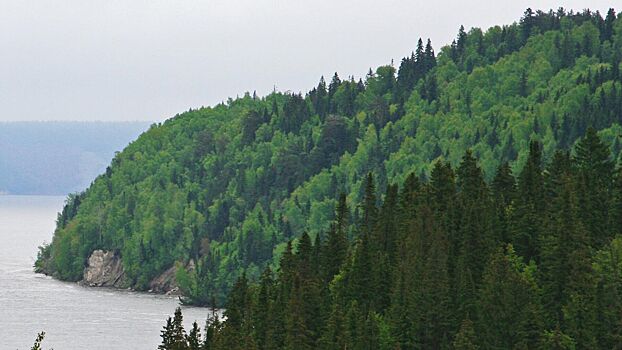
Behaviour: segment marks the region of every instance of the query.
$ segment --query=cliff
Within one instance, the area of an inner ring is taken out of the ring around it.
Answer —
[[[127,279],[120,256],[112,251],[95,250],[89,257],[87,267],[84,269],[83,278],[80,282],[84,285],[92,287],[130,288],[131,284]],[[171,267],[163,273],[152,280],[149,284],[149,292],[153,292],[167,294],[178,294],[179,289],[175,280],[176,267]]]

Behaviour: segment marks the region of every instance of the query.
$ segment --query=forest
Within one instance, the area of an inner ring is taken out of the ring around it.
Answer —
[[[344,193],[340,195],[328,231],[313,237],[304,232],[295,245],[289,241],[277,270],[265,269],[257,282],[250,281],[243,273],[229,294],[223,321],[214,312],[208,321],[204,336],[196,323],[188,335],[183,329],[180,309],[162,331],[162,349],[516,349],[618,349],[622,341],[622,206],[622,168],[614,165],[608,147],[590,127],[572,151],[560,150],[555,152],[550,162],[544,163],[541,142],[532,141],[524,167],[515,176],[507,163],[500,164],[489,183],[472,151],[466,151],[456,169],[442,159],[435,162],[429,180],[411,173],[400,187],[389,183],[381,199],[373,174],[367,174],[362,201],[352,204]],[[360,219],[353,223],[352,207],[360,208]],[[350,241],[348,228],[353,224],[356,239]]]
[[[314,325],[306,325],[306,319],[294,323],[310,327],[307,341],[315,344],[328,335],[320,334],[319,322],[340,323],[334,318],[350,315],[383,336],[377,339],[391,343],[396,333],[403,348],[437,335],[423,334],[432,328],[407,327],[420,314],[403,314],[404,334],[391,329],[391,317],[397,317],[390,269],[408,269],[408,275],[430,273],[421,266],[395,264],[403,259],[393,260],[407,244],[416,244],[397,224],[396,212],[372,218],[371,205],[358,205],[373,196],[383,203],[408,189],[424,199],[438,176],[456,177],[455,189],[447,182],[447,195],[455,196],[457,206],[462,192],[482,199],[473,206],[439,209],[446,197],[428,199],[434,222],[420,222],[433,235],[446,235],[448,247],[416,248],[447,253],[447,283],[452,289],[444,302],[427,301],[437,307],[452,305],[450,319],[435,319],[434,322],[449,323],[434,328],[442,331],[443,347],[482,328],[477,314],[480,290],[495,272],[489,269],[516,271],[515,282],[545,289],[540,284],[546,225],[552,224],[541,216],[550,200],[536,182],[549,173],[535,174],[542,164],[562,166],[558,150],[577,150],[583,135],[610,147],[606,167],[617,164],[622,146],[622,86],[619,62],[622,57],[622,21],[612,8],[606,13],[526,10],[518,22],[486,29],[460,27],[456,39],[436,52],[429,40],[418,39],[414,51],[395,65],[393,63],[371,70],[363,79],[343,78],[336,73],[304,94],[276,92],[262,97],[252,92],[212,107],[196,108],[153,126],[116,156],[104,173],[97,177],[86,191],[70,195],[58,219],[52,243],[41,246],[35,269],[63,280],[81,280],[88,257],[96,249],[115,251],[121,257],[129,288],[147,290],[150,281],[174,265],[185,304],[227,306],[243,288],[236,285],[271,280],[276,286],[287,283],[264,271],[288,271],[305,258],[306,240],[317,250],[330,240],[335,208],[346,203],[348,219],[339,228],[347,240],[343,253],[351,266],[332,261],[330,271],[311,267],[291,282],[293,291],[324,273],[320,282],[313,282],[322,294],[323,308],[341,308]],[[575,169],[581,157],[568,154],[567,216],[576,218],[591,239],[584,253],[589,262],[593,254],[606,248],[614,232],[610,182],[614,175],[591,173],[585,181],[605,181],[588,201],[578,194],[587,186],[576,178],[588,174]],[[531,168],[534,185],[514,196],[503,190],[505,213],[489,214],[487,185],[492,183],[501,165],[507,180]],[[564,306],[543,304],[543,325],[526,326],[530,330],[548,330],[551,339],[585,341],[570,330],[565,320],[557,329],[554,319],[571,299],[580,297],[564,295]],[[394,250],[371,267],[388,269],[358,277],[356,248],[365,241],[365,255]],[[379,294],[351,286],[345,276],[360,284],[382,275],[387,290]],[[455,226],[474,225],[460,235],[473,235],[473,249],[486,249],[461,253]],[[385,234],[400,242],[385,240],[383,250],[376,249],[377,219],[387,225]],[[412,298],[428,298],[423,290],[417,296],[404,296],[403,304],[414,305]],[[476,185],[460,169],[482,177]],[[389,189],[383,197],[369,188]],[[325,295],[334,288],[337,304]],[[240,302],[239,310],[247,310],[250,301]],[[442,265],[426,262],[442,274]],[[419,208],[419,199],[406,201]],[[572,240],[564,250],[581,241]],[[236,323],[231,313],[226,322]],[[389,184],[402,184],[401,191]]]

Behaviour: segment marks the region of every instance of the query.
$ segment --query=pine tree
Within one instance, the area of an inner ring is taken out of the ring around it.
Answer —
[[[202,349],[202,345],[200,329],[197,323],[193,322],[192,328],[188,335],[186,340],[188,345],[187,349],[190,350],[200,350]]]
[[[551,163],[547,167],[544,176],[545,199],[547,203],[553,203],[559,196],[562,191],[566,181],[567,181],[572,174],[573,163],[569,152],[559,150],[554,153]]]
[[[230,349],[255,349],[257,346],[254,340],[252,332],[252,317],[251,312],[253,308],[251,301],[251,294],[249,288],[248,280],[244,272],[237,281],[228,297],[225,307],[226,309],[224,313],[227,319],[222,329],[224,341],[223,347]]]
[[[620,344],[622,344],[622,238],[616,238],[609,244],[600,251],[595,254],[594,263],[594,267],[597,286],[596,292],[597,306],[597,313],[598,331],[597,336],[599,347],[605,349],[620,349]]]
[[[499,249],[492,257],[484,273],[483,280],[478,295],[477,327],[483,348],[491,349],[495,348],[504,349],[524,348],[531,349],[538,348],[538,339],[544,326],[538,323],[541,319],[537,287],[535,281],[535,276],[531,276],[519,257],[514,254],[513,248],[509,244],[506,255]]]
[[[456,290],[456,302],[460,312],[460,318],[464,317],[467,313],[474,314],[475,293],[476,286],[481,279],[481,275],[489,255],[493,250],[498,242],[492,227],[492,204],[489,191],[484,181],[483,175],[470,151],[467,150],[457,171],[458,177],[458,192],[457,201],[461,213],[456,225],[458,225],[454,244],[457,246],[456,267],[454,278],[454,283]]]
[[[614,164],[610,159],[609,147],[598,136],[595,129],[590,127],[575,148],[573,159],[577,168],[577,191],[579,203],[579,214],[585,227],[589,232],[593,246],[602,247],[609,239],[608,225],[609,221],[608,210],[611,198],[610,194],[613,181]]]
[[[423,339],[426,348],[433,348],[440,349],[445,348],[449,345],[448,342],[451,336],[449,331],[454,323],[452,305],[450,285],[450,279],[448,267],[448,240],[446,234],[440,226],[434,223],[431,211],[419,210],[419,217],[428,217],[432,219],[428,230],[432,231],[429,237],[430,242],[426,253],[425,258],[421,283],[423,291],[421,303],[419,307],[420,311],[414,310],[423,315],[422,325],[424,326]]]
[[[375,228],[377,217],[378,208],[377,207],[376,190],[374,178],[371,172],[366,177],[365,185],[365,189],[363,201],[361,207],[363,214],[361,226],[361,236],[370,235]]]
[[[173,333],[174,331],[171,317],[169,317],[166,322],[166,324],[161,332],[162,343],[158,347],[159,350],[172,350],[173,348],[174,342]]]
[[[509,214],[510,206],[516,196],[516,182],[508,162],[504,162],[499,167],[491,185],[494,206],[496,213],[495,222],[493,226],[496,231],[496,236],[500,238],[503,242],[510,242],[509,221]]]
[[[328,94],[327,90],[326,83],[322,75],[319,82],[314,94],[310,96],[312,101],[313,107],[315,111],[320,117],[323,121],[326,116],[328,111],[327,108],[327,98]]]
[[[602,33],[602,40],[611,40],[612,37],[614,33],[614,24],[616,17],[616,16],[615,12],[613,8],[610,8],[607,13],[604,23],[604,29]]]
[[[172,322],[172,331],[171,335],[172,345],[171,350],[188,350],[187,336],[183,326],[183,316],[180,307],[176,308]]]
[[[459,58],[459,62],[461,62],[463,58],[462,56],[463,56],[466,46],[466,42],[467,36],[465,29],[463,25],[461,25],[459,29],[459,31],[456,44],[457,57]]]
[[[435,55],[430,39],[428,39],[426,45],[424,54],[425,60],[425,71],[427,72],[436,66],[436,62]]]
[[[300,279],[297,275],[294,279],[292,294],[287,304],[286,310],[285,331],[284,349],[295,350],[314,349],[314,336],[313,331],[309,328],[305,318],[304,302],[302,292],[303,287]]]
[[[524,257],[528,261],[532,259],[538,259],[539,255],[538,243],[540,234],[545,207],[544,194],[544,180],[542,172],[542,147],[540,143],[533,141],[530,144],[529,155],[527,161],[519,175],[518,180],[518,192],[521,196],[517,196],[514,210],[511,215],[512,233],[512,243],[518,254]]]
[[[414,84],[421,78],[422,78],[425,73],[425,61],[426,61],[424,48],[422,39],[419,37],[417,44],[415,52],[415,56],[414,77]]]
[[[320,330],[324,321],[321,308],[323,304],[321,295],[320,284],[320,277],[316,266],[313,266],[314,254],[314,250],[310,243],[310,238],[305,232],[299,242],[297,258],[299,266],[297,270],[299,281],[299,287],[298,296],[294,295],[293,298],[297,297],[301,298],[301,309],[298,311],[303,320],[305,329],[309,331],[311,344],[315,347],[315,341],[319,338]]]
[[[268,329],[270,326],[270,311],[273,306],[272,303],[272,296],[274,284],[272,277],[272,270],[267,266],[260,278],[259,285],[259,290],[257,294],[257,300],[253,314],[254,334],[255,340],[259,349],[265,349],[267,341]]]
[[[395,219],[398,209],[398,189],[397,185],[388,185],[384,200],[378,215],[377,229],[373,238],[376,241],[381,252],[386,255],[389,260],[388,263],[393,263],[397,240],[397,232],[398,228]]]
[[[333,303],[331,312],[321,337],[319,340],[319,348],[327,350],[339,349],[343,349],[347,348],[347,336],[345,327],[345,315],[340,303]]]
[[[323,252],[322,259],[324,282],[328,284],[339,271],[347,255],[348,246],[347,233],[349,219],[349,210],[347,206],[346,195],[342,192],[339,197],[336,209],[336,215],[334,223],[330,227],[327,240]]]
[[[566,176],[555,180],[561,183],[556,190],[557,194],[554,198],[549,211],[549,218],[545,224],[545,232],[541,238],[542,254],[542,283],[545,309],[548,313],[548,326],[553,327],[563,321],[561,306],[569,302],[567,293],[570,280],[571,267],[569,259],[575,244],[580,249],[585,251],[585,231],[576,216],[576,199],[573,193],[571,179]]]

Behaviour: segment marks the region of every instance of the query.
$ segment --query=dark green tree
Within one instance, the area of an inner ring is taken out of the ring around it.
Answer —
[[[588,128],[585,135],[575,147],[573,160],[577,168],[577,192],[579,204],[579,214],[585,227],[591,236],[591,241],[594,246],[601,247],[609,240],[609,217],[608,212],[611,198],[610,194],[613,181],[614,165],[612,161],[609,148],[598,136],[595,129]]]

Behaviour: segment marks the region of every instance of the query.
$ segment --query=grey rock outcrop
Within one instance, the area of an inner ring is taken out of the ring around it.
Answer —
[[[160,275],[152,280],[149,284],[150,292],[160,293],[175,294],[178,292],[178,288],[176,282],[175,276],[176,272],[176,267],[174,266],[165,271]]]
[[[177,266],[172,266],[157,277],[152,280],[149,285],[150,292],[163,293],[169,295],[181,295],[181,291],[177,285],[176,278]],[[188,270],[194,270],[194,263],[191,259],[190,262],[184,267]]]
[[[87,266],[84,270],[82,284],[93,287],[103,287],[126,288],[131,287],[131,284],[126,277],[123,267],[121,257],[113,251],[95,250],[89,257]],[[152,280],[149,284],[149,291],[152,292],[173,295],[177,295],[181,294],[176,282],[176,268],[174,265]],[[193,269],[195,264],[191,261],[186,267],[188,269]]]
[[[89,286],[106,287],[123,287],[125,273],[124,272],[121,260],[115,253],[111,251],[95,250],[90,256],[88,260],[88,266],[85,268],[83,276],[83,283]]]

